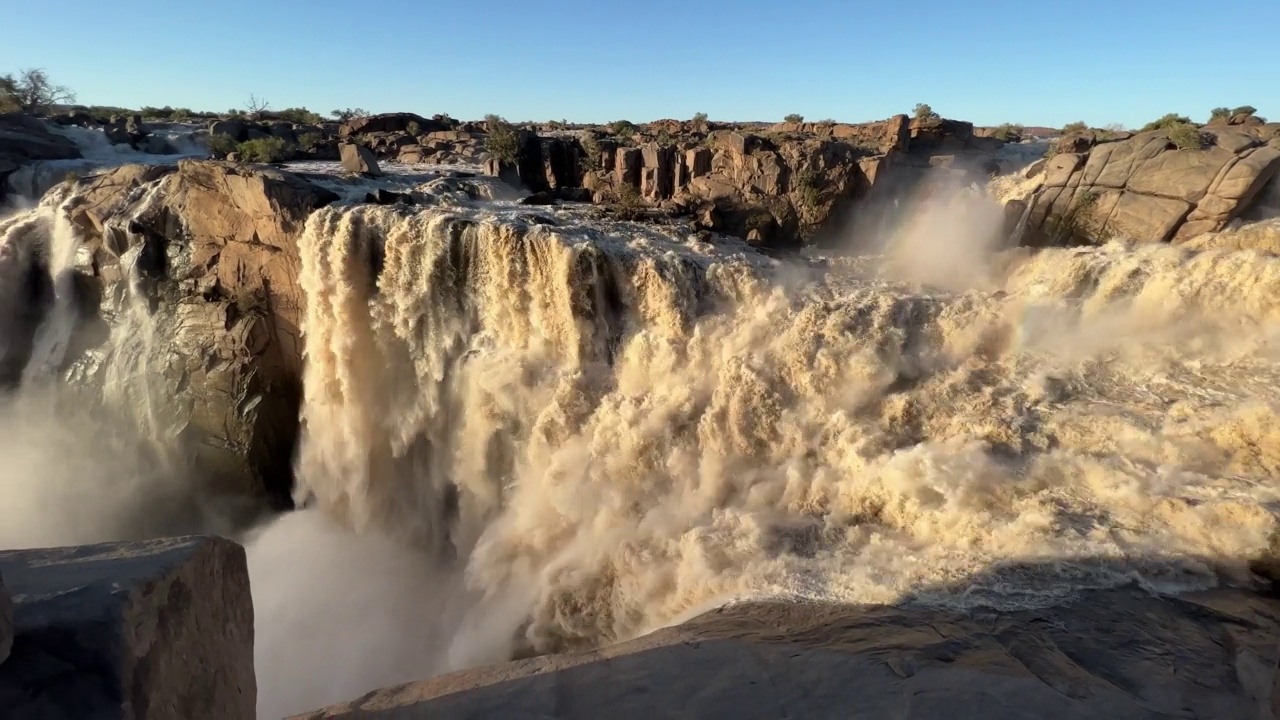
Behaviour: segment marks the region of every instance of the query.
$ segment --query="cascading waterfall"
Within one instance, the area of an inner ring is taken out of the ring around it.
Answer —
[[[1276,522],[1267,504],[1278,498],[1265,448],[1276,439],[1276,367],[1266,339],[1280,315],[1280,261],[1255,253],[1193,254],[1173,247],[1051,250],[966,279],[953,271],[946,291],[920,292],[913,262],[952,238],[921,233],[942,224],[918,219],[885,268],[797,274],[671,240],[662,248],[626,233],[529,225],[444,210],[324,209],[312,216],[303,238],[307,373],[299,493],[351,528],[378,528],[413,544],[450,544],[474,592],[495,602],[523,598],[528,618],[521,642],[536,653],[582,648],[633,636],[702,605],[735,596],[782,595],[876,603],[921,596],[1015,607],[1058,599],[1077,587],[1142,580],[1165,589],[1212,584],[1266,544]],[[1046,562],[1044,577],[1001,579],[979,590],[951,583],[1013,560]],[[1125,571],[1095,567],[1097,558],[1126,564]]]
[[[56,191],[34,210],[0,222],[0,342],[30,334],[31,348],[0,348],[3,358],[21,358],[23,385],[0,404],[0,490],[15,509],[0,515],[0,545],[82,542],[202,529],[240,536],[248,548],[255,607],[255,649],[264,718],[312,708],[385,685],[522,654],[590,648],[646,632],[728,599],[758,596],[1017,607],[1056,602],[1078,589],[1138,581],[1153,589],[1178,590],[1245,578],[1245,564],[1275,532],[1280,458],[1280,368],[1273,347],[1280,316],[1280,260],[1264,253],[1111,243],[1102,247],[999,253],[1000,207],[947,193],[913,205],[877,256],[810,262],[768,260],[737,241],[686,238],[676,229],[592,220],[586,212],[524,209],[461,198],[436,207],[330,207],[312,213],[300,238],[304,399],[295,496],[300,509],[242,536],[204,503],[198,473],[181,445],[182,413],[159,380],[175,365],[147,270],[161,251],[130,221],[152,211],[162,184],[142,185],[102,231],[124,277],[99,311],[111,329],[101,348],[73,359],[65,329],[77,312],[67,270],[84,264]],[[38,379],[60,374],[75,381],[74,395]],[[28,282],[36,265],[49,287]],[[38,318],[16,312],[35,301]]]

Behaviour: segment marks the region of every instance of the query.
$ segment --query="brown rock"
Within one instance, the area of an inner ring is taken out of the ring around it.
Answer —
[[[1104,230],[1112,236],[1148,242],[1162,242],[1168,240],[1186,217],[1192,207],[1190,203],[1176,199],[1143,195],[1127,191],[1119,196],[1114,210],[1107,219]]]
[[[298,328],[302,298],[297,240],[310,213],[338,196],[289,173],[211,161],[183,161],[175,170],[125,166],[88,181],[83,200],[71,208],[71,217],[87,234],[101,296],[127,302],[121,256],[130,251],[147,260],[138,268],[149,280],[141,285],[158,309],[154,317],[159,353],[155,366],[167,371],[153,380],[190,413],[172,420],[185,425],[189,451],[216,486],[230,492],[268,495],[284,505],[289,502],[292,452],[300,394],[301,350]],[[80,361],[91,377],[102,359],[95,349]],[[155,191],[132,192],[150,177]],[[109,307],[111,317],[123,316],[126,307]]]
[[[1201,149],[1178,149],[1164,130],[1144,132],[1125,140],[1101,143],[1091,148],[1086,155],[1060,153],[1045,165],[1045,183],[1032,198],[1031,222],[1024,238],[1031,244],[1052,244],[1065,236],[1059,230],[1082,192],[1107,201],[1095,205],[1087,214],[1089,232],[1102,234],[1087,241],[1105,240],[1108,232],[1143,241],[1183,240],[1220,229],[1232,219],[1245,213],[1263,188],[1280,170],[1280,149],[1262,144],[1269,136],[1259,127],[1214,125],[1206,134],[1213,136],[1213,144]],[[1073,218],[1070,224],[1080,229]]]
[[[340,156],[343,167],[349,173],[373,176],[378,176],[382,174],[375,154],[367,147],[350,143],[344,143],[339,145]]]
[[[1220,147],[1212,147],[1206,151],[1198,150],[1177,150],[1162,152],[1139,165],[1130,176],[1127,189],[1139,193],[1179,198],[1191,203],[1199,201],[1206,193],[1221,169],[1228,163],[1234,161],[1236,155]]]
[[[253,613],[244,548],[228,540],[214,538],[175,538],[149,541],[51,549],[0,552],[0,569],[14,594],[16,635],[10,659],[0,666],[0,707],[6,720],[79,720],[86,718],[133,720],[195,719],[248,720],[255,718],[256,692],[253,659]]]

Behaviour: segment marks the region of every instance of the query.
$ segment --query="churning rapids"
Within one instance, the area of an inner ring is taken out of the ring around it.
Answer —
[[[1265,253],[1113,244],[1094,248],[996,252],[1002,210],[992,199],[960,192],[920,201],[885,237],[883,253],[817,262],[770,259],[732,241],[702,242],[659,227],[591,221],[575,210],[554,210],[556,225],[529,224],[501,202],[455,202],[440,194],[416,209],[340,204],[313,212],[302,236],[304,431],[295,462],[298,510],[244,527],[239,509],[207,504],[190,486],[148,385],[148,302],[123,302],[95,371],[62,381],[74,313],[53,311],[43,322],[21,385],[0,412],[0,547],[74,543],[196,529],[233,535],[248,546],[254,599],[261,716],[271,718],[344,700],[376,687],[515,656],[580,649],[629,638],[738,597],[781,596],[851,602],[1021,606],[1059,602],[1077,589],[1138,581],[1163,593],[1247,579],[1245,563],[1269,543],[1280,498],[1280,259]],[[57,299],[80,242],[59,209],[76,190],[64,184],[0,226],[0,274],[30,253],[46,253]],[[17,316],[19,299],[0,297],[0,323]],[[998,572],[1012,561],[1042,563],[1043,572]]]

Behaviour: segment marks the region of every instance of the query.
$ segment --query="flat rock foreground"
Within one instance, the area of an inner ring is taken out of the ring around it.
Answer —
[[[1076,599],[1051,609],[1005,612],[770,602],[729,605],[634,640],[579,654],[550,655],[469,670],[379,691],[297,718],[628,718],[633,717],[846,718],[1274,718],[1280,710],[1280,601],[1254,592],[1224,588],[1165,598],[1135,587],[1082,592]],[[0,706],[6,719],[175,718],[235,720],[254,717],[253,614],[244,548],[226,539],[183,537],[147,541],[1,553],[0,650],[12,649],[0,667]]]

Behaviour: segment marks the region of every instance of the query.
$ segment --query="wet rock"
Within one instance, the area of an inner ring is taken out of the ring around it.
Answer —
[[[553,205],[557,202],[553,193],[546,191],[542,191],[526,197],[518,201],[523,205]]]
[[[1277,662],[1280,658],[1280,603],[1239,590],[1218,590],[1165,599],[1136,589],[1089,591],[1065,607],[1009,612],[936,610],[925,607],[867,607],[798,603],[751,602],[730,606],[629,642],[586,653],[546,656],[465,671],[371,693],[348,703],[296,717],[310,720],[354,718],[449,717],[553,718],[646,717],[821,718],[856,717],[964,720],[1133,718],[1269,718],[1277,700]]]
[[[296,242],[311,211],[337,199],[337,195],[290,173],[213,161],[184,161],[175,166],[124,166],[87,181],[70,208],[71,221],[82,229],[93,256],[100,296],[111,300],[103,312],[112,323],[128,315],[125,256],[138,253],[155,261],[146,265],[147,282],[141,285],[154,312],[158,366],[167,370],[153,379],[183,410],[172,420],[183,428],[185,448],[219,491],[265,498],[282,507],[290,505],[291,461],[301,394],[300,310],[303,300],[298,280],[301,264]],[[76,361],[76,375],[91,380],[102,371],[104,359],[95,348]],[[136,190],[150,183],[159,183],[150,193]]]
[[[350,143],[344,143],[339,146],[341,160],[344,170],[350,173],[374,176],[378,176],[382,174],[375,154],[368,148]]]
[[[367,203],[382,205],[402,204],[411,205],[417,204],[413,195],[406,193],[399,193],[382,188],[380,188],[373,192],[366,194],[364,201]]]
[[[15,598],[14,617],[16,631],[10,658],[0,665],[0,711],[7,720],[214,718],[221,720],[251,720],[255,717],[256,689],[253,661],[253,614],[244,548],[228,540],[215,538],[172,538],[159,540],[62,548],[0,552],[0,569]]]

